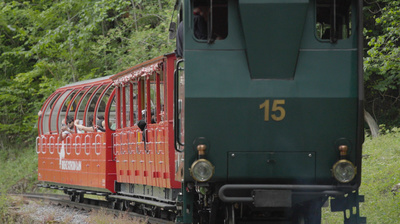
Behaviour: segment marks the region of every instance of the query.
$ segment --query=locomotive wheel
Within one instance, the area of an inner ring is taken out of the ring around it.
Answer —
[[[79,203],[83,203],[84,199],[84,194],[83,194],[77,193],[79,194],[75,194],[75,202]]]
[[[72,193],[73,194],[69,194],[69,197],[70,201],[74,202],[76,199],[76,195]]]
[[[151,212],[150,212],[152,217],[159,217],[160,215],[160,210],[156,207],[155,206],[151,208]]]
[[[124,201],[117,201],[117,209],[121,211],[124,211],[125,210]]]
[[[229,205],[225,206],[225,215],[224,224],[235,224],[235,219],[234,206],[232,205]]]
[[[116,202],[116,200],[112,200],[111,202],[110,200],[110,205],[108,206],[112,209],[116,209],[117,200]]]
[[[124,201],[124,207],[126,211],[131,212],[133,210],[132,206],[131,206],[129,201]]]

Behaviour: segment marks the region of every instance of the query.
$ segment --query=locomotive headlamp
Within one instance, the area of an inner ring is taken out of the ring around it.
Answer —
[[[204,182],[210,180],[214,173],[214,166],[208,160],[204,159],[198,159],[200,160],[196,160],[192,165],[190,171],[191,176],[197,181],[200,182]]]
[[[350,161],[346,160],[340,160],[333,165],[332,173],[336,180],[342,183],[347,183],[353,180],[356,174],[356,168]]]

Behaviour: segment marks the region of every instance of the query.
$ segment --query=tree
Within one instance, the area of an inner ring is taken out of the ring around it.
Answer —
[[[60,0],[56,1],[42,0],[24,0],[20,1],[6,0],[0,0],[0,6],[0,131],[3,133],[0,138],[0,146],[5,144],[23,140],[32,140],[37,134],[35,126],[37,119],[37,113],[45,99],[57,88],[71,82],[114,74],[138,63],[151,58],[170,52],[174,49],[174,43],[168,42],[168,20],[173,7],[174,0],[145,1],[141,0]]]
[[[400,100],[400,48],[400,1],[378,0],[372,3],[365,2],[365,29],[364,33],[366,37],[366,53],[364,59],[365,82],[367,105],[367,110],[372,111],[375,117],[381,120],[381,122],[390,125],[397,125],[400,120],[399,112]]]

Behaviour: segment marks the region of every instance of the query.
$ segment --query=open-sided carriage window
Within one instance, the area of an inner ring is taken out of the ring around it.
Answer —
[[[337,40],[348,38],[351,34],[351,28],[352,30],[351,21],[351,0],[316,0],[316,36],[320,39],[324,40],[328,40],[334,44]]]
[[[73,90],[71,94],[69,94],[64,102],[60,113],[59,116],[58,123],[59,121],[59,126],[60,128],[63,124],[65,125],[67,124],[65,118],[66,120],[66,116],[74,118],[77,105],[78,102],[75,96],[77,93],[78,95],[78,90]],[[68,108],[69,106],[69,110],[68,112]]]
[[[120,119],[120,126],[118,127],[122,128],[126,127],[126,117],[127,119],[126,112],[126,102],[127,104],[126,96],[126,92],[130,90],[128,89],[127,91],[126,86],[120,86],[122,87],[118,88],[120,96],[119,98],[120,102],[120,109],[119,113]]]
[[[70,103],[72,98],[76,92],[76,91],[71,90],[67,90],[61,95],[55,104],[53,104],[51,115],[51,124],[50,126],[51,130],[49,130],[53,133],[57,133],[57,118],[58,120],[58,127],[60,128],[62,123],[64,122],[65,124],[65,121],[63,121],[65,118],[68,104]],[[70,105],[75,107],[76,105],[77,104],[73,105]]]
[[[87,116],[86,119],[88,121],[90,120],[90,116],[94,116],[94,114],[96,107],[97,102],[99,99],[101,95],[101,94],[106,87],[106,85],[102,85],[101,87],[97,88],[93,94],[92,93],[92,97],[89,102],[87,111],[86,116]],[[99,107],[104,108],[105,108],[105,103],[104,105],[101,101]],[[97,116],[101,115],[104,116],[104,113],[99,113],[101,114],[97,114]],[[94,121],[97,119],[93,118]],[[91,124],[90,126],[92,126]]]
[[[156,118],[158,108],[157,107],[157,87],[156,72],[153,72],[150,77],[150,99],[151,117],[151,123],[155,123],[158,122]]]
[[[83,124],[82,120],[78,118],[79,113],[79,103],[80,101],[87,89],[87,87],[86,87],[82,89],[80,89],[76,94],[72,94],[74,95],[73,98],[70,98],[73,100],[71,104],[69,105],[68,116],[73,116],[74,118],[76,113],[77,117],[77,118],[75,118],[80,120],[79,123],[82,124]],[[79,133],[79,130],[78,131]]]
[[[112,102],[109,109],[108,122],[109,128],[112,130],[116,130],[116,97],[114,96],[112,100]]]
[[[86,115],[86,119],[84,119],[85,109],[92,94],[96,87],[90,87],[90,89],[88,92],[86,88],[85,90],[86,94],[83,97],[83,98],[78,106],[78,110],[76,115],[76,119],[80,120],[80,123],[85,126],[89,127],[93,126],[93,113],[87,113]],[[85,121],[85,122],[82,121],[86,120]]]
[[[140,120],[142,120],[146,121],[147,97],[147,88],[146,81],[147,77],[141,77],[139,83],[140,87],[139,92],[139,99],[140,97],[139,104],[140,116]]]
[[[228,0],[193,0],[192,4],[193,16],[193,33],[195,38],[199,40],[207,40],[208,43],[212,43],[216,40],[222,40],[226,38],[228,34]]]
[[[166,111],[165,108],[167,108],[166,102],[165,99],[165,87],[164,78],[164,74],[162,71],[157,75],[159,76],[159,80],[160,84],[159,83],[160,95],[160,110],[158,115],[156,115],[160,118],[157,120],[162,121],[163,121],[167,119],[166,115]]]
[[[114,88],[111,88],[109,85],[102,96],[101,94],[101,99],[100,99],[98,107],[96,113],[96,117],[103,117],[105,120],[106,107],[107,104],[109,100],[111,94]],[[98,127],[99,132],[100,131],[104,131],[105,129],[103,122],[104,120],[96,119],[96,124]],[[99,125],[100,126],[102,127],[99,128]]]
[[[53,106],[57,99],[59,98],[60,94],[61,93],[56,93],[58,94],[55,94],[47,106],[44,110],[43,115],[42,113],[43,119],[43,124],[42,126],[43,130],[43,134],[49,134],[50,132],[49,126],[50,118],[50,113]]]
[[[138,118],[138,104],[137,100],[138,94],[138,87],[137,82],[132,82],[129,87],[130,87],[130,91],[129,98],[127,98],[130,102],[130,108],[129,110],[133,112],[130,112],[130,121],[129,125],[132,126],[134,125]]]

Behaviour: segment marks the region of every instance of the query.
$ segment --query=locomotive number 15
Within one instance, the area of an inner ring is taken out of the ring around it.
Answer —
[[[264,108],[264,121],[269,121],[270,119],[271,118],[276,121],[280,121],[284,119],[286,114],[286,112],[284,108],[283,107],[285,104],[285,100],[273,100],[272,103],[272,108],[270,108],[270,100],[266,100],[261,104],[260,104],[259,108],[262,109]]]

